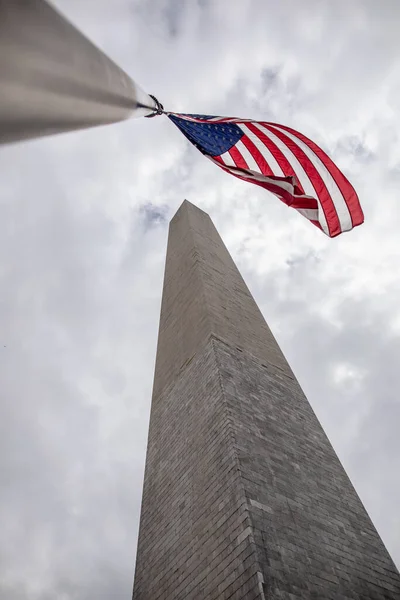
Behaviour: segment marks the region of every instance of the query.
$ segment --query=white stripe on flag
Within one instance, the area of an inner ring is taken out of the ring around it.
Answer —
[[[342,231],[346,231],[352,229],[352,220],[345,200],[336,182],[326,167],[320,159],[303,141],[287,131],[274,124],[272,127],[280,131],[295,142],[298,147],[301,148],[311,161],[315,167],[325,184],[334,204],[341,226]]]
[[[219,157],[223,162],[223,166],[230,172],[238,175],[241,177],[247,179],[250,183],[253,179],[262,183],[269,184],[273,186],[278,187],[288,192],[292,195],[294,195],[294,189],[292,184],[286,181],[277,181],[272,177],[266,176],[259,172],[257,173],[253,171],[247,170],[244,171],[236,167],[236,166],[228,151]],[[209,159],[220,167],[222,166],[219,161],[215,160],[215,158],[211,156],[207,156]],[[295,195],[298,199],[310,197],[306,195]]]
[[[249,151],[241,140],[239,140],[236,144],[235,146],[237,150],[238,150],[242,157],[246,162],[248,166],[249,170],[253,171],[257,173],[261,173],[261,171],[257,163],[250,152]]]
[[[317,200],[319,208],[319,217],[318,219],[325,233],[329,236],[329,231],[325,215],[320,202],[318,194],[304,169],[296,157],[284,143],[274,134],[268,129],[256,122],[253,124],[263,133],[279,148],[290,164],[299,180],[305,192],[305,194],[313,197]]]
[[[298,208],[294,210],[296,210],[302,215],[308,219],[311,220],[318,221],[319,219],[319,213],[318,209],[302,209]]]
[[[236,166],[231,156],[228,151],[221,155],[220,154],[220,158],[226,166],[231,167],[236,167]]]
[[[237,125],[245,134],[255,145],[258,149],[269,165],[274,175],[279,176],[285,176],[281,168],[275,158],[270,151],[256,135],[244,124]]]

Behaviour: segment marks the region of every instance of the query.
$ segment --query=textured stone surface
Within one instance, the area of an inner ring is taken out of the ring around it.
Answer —
[[[276,367],[262,364],[258,359],[245,351],[240,351],[216,340],[214,344],[223,393],[233,427],[234,445],[247,501],[252,531],[257,549],[257,557],[265,582],[264,587],[266,598],[306,599],[355,599],[399,600],[400,596],[400,580],[398,572],[309,404],[296,380]]]
[[[229,598],[256,575],[258,567],[255,544],[251,534],[250,519],[235,453],[232,425],[224,398],[213,344],[211,340],[185,369],[174,386],[153,406],[147,457],[141,524],[134,595],[134,599],[201,598]],[[199,401],[199,395],[207,402]],[[259,587],[256,581],[253,588]],[[249,597],[259,598],[257,594]]]
[[[180,371],[212,334],[231,343],[234,347],[238,346],[247,350],[265,361],[290,370],[288,365],[262,315],[208,215],[186,201],[171,221],[167,254],[153,394],[153,398],[176,379]]]
[[[160,323],[133,600],[245,599],[270,600],[400,600],[400,577],[395,567],[260,312],[208,216],[186,201],[171,222]]]

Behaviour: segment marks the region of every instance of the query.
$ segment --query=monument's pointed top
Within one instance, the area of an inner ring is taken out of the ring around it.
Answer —
[[[264,363],[271,363],[287,369],[287,364],[262,315],[208,214],[185,199],[171,221],[170,226],[159,334],[154,391],[155,397],[178,378],[181,368],[207,343],[211,336],[227,341],[233,346],[246,350]]]
[[[184,199],[182,203],[171,220],[185,212],[193,212],[198,211],[208,216],[208,213],[207,213],[201,209],[196,205],[186,199]]]

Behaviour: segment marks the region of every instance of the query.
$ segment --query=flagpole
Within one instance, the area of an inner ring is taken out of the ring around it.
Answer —
[[[45,0],[0,0],[0,144],[116,122],[132,117],[159,114],[160,106],[154,98],[146,94],[128,75],[82,34]]]

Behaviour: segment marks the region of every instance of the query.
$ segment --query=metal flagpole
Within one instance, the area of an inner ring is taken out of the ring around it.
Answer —
[[[133,116],[150,116],[160,111],[160,104],[152,97],[143,92],[130,77],[84,36],[49,4],[44,0],[0,0],[0,143],[5,143],[120,121]]]

